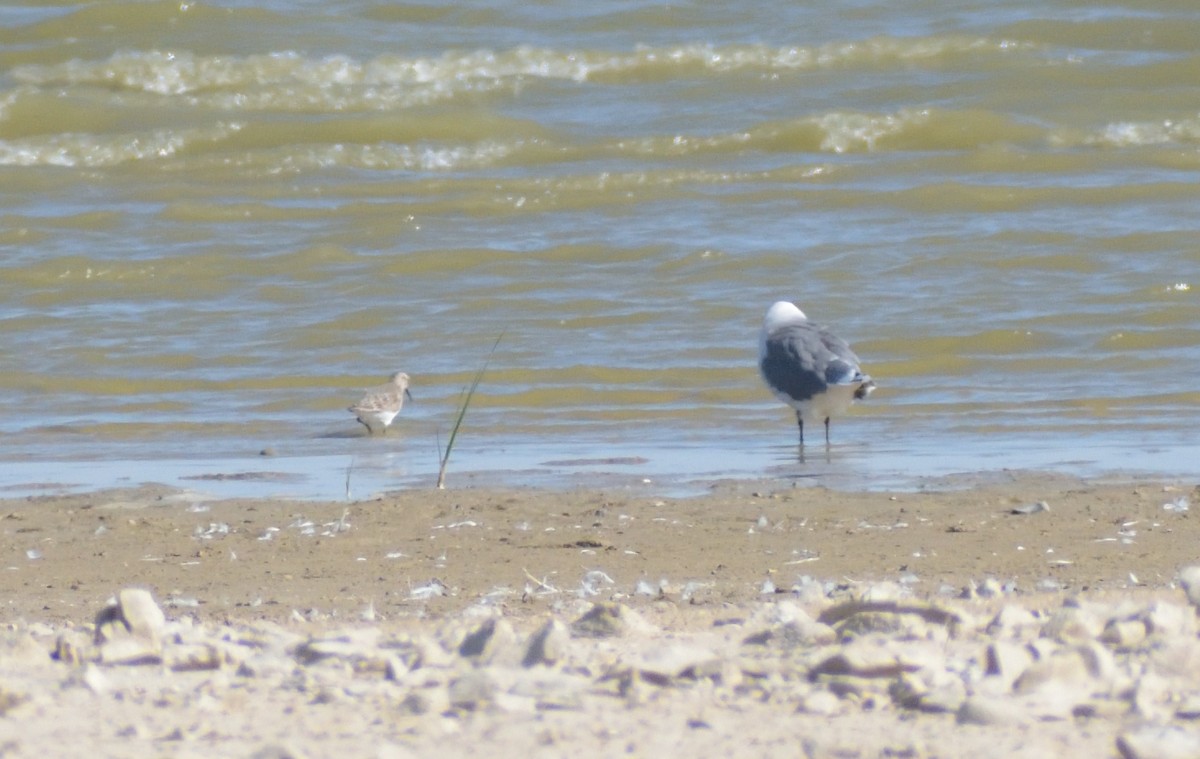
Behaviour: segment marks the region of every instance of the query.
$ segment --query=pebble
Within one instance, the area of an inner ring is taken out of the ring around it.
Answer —
[[[1118,751],[1123,759],[1195,759],[1200,756],[1200,736],[1196,732],[1173,726],[1154,726],[1142,728],[1119,736],[1116,743]]]
[[[1030,718],[1020,705],[1012,700],[975,695],[965,700],[959,708],[956,714],[956,721],[960,724],[989,725],[1010,725],[1028,722]]]
[[[722,731],[724,713],[760,704],[782,707],[799,721],[901,711],[901,720],[922,720],[924,713],[952,715],[960,725],[1033,726],[1043,721],[1109,729],[1107,751],[1129,759],[1200,757],[1200,648],[1194,610],[1183,601],[1188,590],[1147,603],[1106,602],[1087,597],[1037,601],[1050,607],[1030,609],[1020,593],[1000,598],[926,601],[897,595],[893,585],[855,590],[857,597],[846,601],[780,599],[715,610],[709,626],[662,630],[651,622],[677,615],[680,601],[645,600],[644,613],[617,602],[597,602],[568,624],[563,607],[539,620],[498,607],[464,612],[431,628],[348,620],[298,620],[287,627],[265,623],[215,624],[192,619],[168,621],[147,590],[124,589],[95,616],[95,628],[11,625],[0,633],[0,716],[23,709],[48,687],[94,702],[120,702],[122,710],[149,703],[163,715],[177,708],[198,716],[182,727],[161,720],[125,720],[111,731],[194,742],[210,716],[215,724],[258,694],[294,699],[292,709],[320,720],[383,707],[402,734],[469,730],[473,720],[506,719],[565,711],[580,723],[600,718],[596,699],[614,701],[631,710],[668,705],[680,724]],[[262,741],[238,755],[288,756],[288,744]]]
[[[523,653],[518,644],[517,635],[511,624],[506,619],[493,617],[483,622],[466,636],[458,648],[459,655],[482,664],[502,664],[513,665],[522,659]]]
[[[601,638],[620,637],[629,634],[650,634],[656,631],[655,627],[643,619],[641,615],[624,605],[610,602],[595,603],[590,610],[570,625],[571,637],[582,638]]]
[[[520,663],[525,667],[533,667],[539,665],[552,665],[562,660],[565,656],[570,636],[570,632],[565,624],[556,619],[550,619],[530,636]]]
[[[1200,607],[1200,565],[1192,565],[1182,569],[1179,573],[1179,581],[1186,594],[1188,601],[1195,607]]]

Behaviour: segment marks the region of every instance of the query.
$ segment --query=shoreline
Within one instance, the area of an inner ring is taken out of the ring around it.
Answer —
[[[218,569],[225,583],[250,583],[266,592],[272,576],[305,577],[304,589],[261,598],[245,592],[233,604],[321,606],[321,598],[337,599],[332,608],[349,615],[355,604],[406,613],[406,589],[436,578],[451,590],[422,614],[442,607],[457,610],[493,590],[506,598],[518,597],[530,577],[552,577],[563,589],[578,588],[590,570],[609,575],[604,593],[633,596],[647,585],[695,589],[691,604],[704,597],[754,600],[767,582],[786,590],[802,577],[904,581],[916,593],[936,596],[991,577],[1027,592],[1168,584],[1177,570],[1197,559],[1190,548],[1200,543],[1200,520],[1190,519],[1189,504],[1200,500],[1198,487],[1159,481],[1095,482],[1053,473],[995,472],[956,478],[947,489],[916,491],[842,491],[796,480],[718,481],[703,495],[664,499],[649,489],[522,489],[460,488],[398,491],[359,501],[313,501],[276,498],[222,499],[158,485],[75,494],[0,499],[9,609],[21,614],[95,607],[103,594],[134,581],[157,590],[202,596],[207,570]],[[30,574],[41,577],[62,594],[27,606],[13,580]],[[1041,513],[1016,513],[1041,501],[1050,507]],[[203,598],[202,603],[228,613],[230,605]],[[339,597],[338,583],[355,586],[354,594]],[[67,577],[91,577],[70,590]]]
[[[0,500],[1,589],[7,623],[0,635],[0,739],[10,757],[40,757],[85,740],[102,756],[218,754],[263,757],[474,755],[481,743],[502,754],[621,756],[681,749],[700,755],[911,756],[1114,755],[1148,757],[1200,749],[1192,715],[1200,713],[1200,639],[1179,571],[1200,562],[1200,522],[1190,514],[1200,488],[1163,482],[1098,483],[1054,474],[994,473],[965,488],[925,492],[845,492],[772,480],[717,482],[706,495],[675,499],[621,490],[463,489],[406,491],[352,503],[261,499],[215,500],[162,486]],[[156,629],[142,640],[132,616],[100,611],[133,587],[148,590]]]

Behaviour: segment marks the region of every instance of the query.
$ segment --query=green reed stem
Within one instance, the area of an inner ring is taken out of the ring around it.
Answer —
[[[449,459],[458,433],[460,429],[473,396],[480,383],[485,372],[504,334],[503,331],[496,339],[485,361],[476,374],[471,384],[459,409],[457,417],[450,434],[444,454],[441,459],[436,486],[439,490],[445,488],[445,477]]]

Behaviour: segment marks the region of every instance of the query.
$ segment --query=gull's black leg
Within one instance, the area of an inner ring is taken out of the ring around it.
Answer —
[[[830,418],[827,416],[824,422],[826,443],[827,447],[830,445]]]
[[[799,443],[802,447],[804,443],[804,430],[803,419],[801,413],[797,410],[796,415],[798,424],[799,434]]]

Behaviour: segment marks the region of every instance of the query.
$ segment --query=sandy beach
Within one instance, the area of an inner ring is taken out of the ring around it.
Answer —
[[[94,745],[97,756],[376,756],[467,755],[623,756],[686,752],[706,756],[1196,756],[1200,748],[1200,642],[1180,571],[1200,560],[1194,484],[1162,481],[1088,482],[1057,475],[1006,472],[972,478],[930,492],[841,492],[777,481],[715,483],[707,495],[677,500],[624,491],[473,490],[409,491],[360,502],[212,501],[195,494],[156,487],[0,501],[5,622],[0,658],[0,754],[13,757],[66,755],[68,746]],[[97,620],[121,590],[149,590],[149,623],[137,622],[128,592]]]

